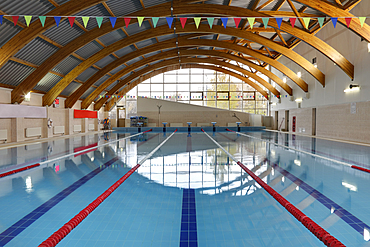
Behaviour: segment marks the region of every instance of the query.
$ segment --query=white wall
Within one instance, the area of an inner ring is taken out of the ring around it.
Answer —
[[[353,64],[355,69],[355,77],[354,82],[337,66],[329,59],[318,51],[303,42],[298,45],[294,50],[311,62],[313,57],[317,57],[318,69],[322,71],[326,77],[326,83],[325,88],[311,75],[293,62],[286,58],[282,57],[279,61],[295,72],[302,71],[302,79],[307,82],[310,95],[310,99],[304,99],[305,93],[287,77],[287,84],[292,87],[294,98],[303,98],[301,105],[302,108],[329,105],[366,101],[370,100],[370,71],[369,67],[370,61],[370,54],[367,49],[367,42],[361,42],[361,38],[345,26],[338,23],[335,29],[330,21],[323,29],[318,32],[316,36],[334,48]],[[280,92],[284,95],[280,103],[272,107],[272,111],[283,109],[292,109],[297,108],[297,103],[289,101],[285,96],[287,94],[278,86]],[[370,8],[370,1],[362,1],[350,12],[355,16],[368,16],[368,11]],[[360,92],[344,93],[343,90],[347,88],[350,83],[357,84],[361,86]],[[283,79],[282,73],[278,72],[274,69],[271,70]],[[271,102],[276,102],[277,98],[273,98]],[[370,24],[370,20],[367,18],[367,24]]]

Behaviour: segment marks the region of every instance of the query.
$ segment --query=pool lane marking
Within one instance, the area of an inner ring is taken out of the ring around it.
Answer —
[[[270,143],[271,144],[285,148],[286,148],[299,152],[319,158],[323,159],[336,163],[356,169],[361,171],[370,173],[370,169],[368,169],[357,166],[347,163],[333,159],[322,156],[305,151],[297,149],[283,145],[269,141],[263,139],[248,135],[238,132],[227,129],[225,129],[231,132],[234,132],[240,135],[242,135],[251,138],[266,142]]]
[[[195,191],[194,189],[185,189],[183,190],[182,213],[181,222],[180,243],[180,247],[187,247],[192,246],[196,247],[198,246],[197,239],[197,229],[196,214]]]
[[[103,193],[98,197],[95,200],[82,210],[69,221],[65,224],[48,238],[39,245],[39,247],[46,247],[55,246],[76,227],[91,213],[106,199],[129,177],[148,159],[168,141],[177,131],[177,128],[175,131],[154,149],[140,161],[139,161],[137,165],[129,170],[125,175],[118,180]]]
[[[0,179],[4,177],[8,176],[27,170],[46,164],[62,159],[69,157],[74,155],[75,157],[95,150],[100,147],[119,141],[123,140],[142,134],[153,130],[151,128],[150,130],[136,134],[122,138],[114,140],[110,142],[99,145],[95,145],[95,144],[87,146],[87,148],[81,149],[75,152],[62,156],[49,160],[42,162],[29,166],[13,170],[0,174]]]
[[[278,193],[257,176],[239,161],[226,150],[217,142],[211,137],[202,129],[203,133],[219,147],[246,172],[262,187],[275,199],[285,208],[299,221],[317,237],[321,241],[326,245],[329,246],[332,244],[336,243],[335,247],[336,246],[345,246],[341,242],[331,235],[324,229],[307,216]]]
[[[4,246],[18,235],[29,226],[69,195],[95,176],[118,160],[118,157],[116,157],[111,160],[105,163],[104,166],[97,168],[88,174],[78,180],[69,186],[35,209],[30,213],[11,226],[0,234],[0,246]]]

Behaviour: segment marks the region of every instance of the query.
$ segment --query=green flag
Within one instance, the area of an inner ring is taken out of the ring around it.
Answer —
[[[305,26],[306,29],[308,29],[310,20],[312,18],[308,17],[304,17],[303,19]]]
[[[254,21],[255,23],[255,18],[247,18],[251,29],[253,29]]]
[[[214,22],[214,18],[207,18],[208,23],[211,29],[212,29],[213,24]]]
[[[360,21],[361,25],[362,28],[365,22],[366,18],[367,17],[358,17]]]
[[[101,27],[103,19],[103,17],[96,17],[96,19],[99,29]]]
[[[144,17],[137,17],[139,26],[140,28],[144,19]]]
[[[154,28],[156,27],[159,19],[159,17],[152,17],[152,20]]]
[[[320,18],[317,18],[321,29],[321,27],[322,27],[325,20],[325,17],[319,17]]]
[[[267,28],[269,20],[269,18],[262,18],[262,19],[265,29]]]
[[[46,16],[39,16],[39,19],[43,27],[44,27],[45,22],[46,18]]]
[[[26,22],[26,23],[28,27],[32,18],[32,16],[24,16],[24,18]]]
[[[195,19],[194,17],[195,24],[198,30],[199,26],[200,23],[201,19],[201,18],[196,17]]]
[[[83,23],[84,23],[84,27],[86,28],[90,17],[82,17]]]

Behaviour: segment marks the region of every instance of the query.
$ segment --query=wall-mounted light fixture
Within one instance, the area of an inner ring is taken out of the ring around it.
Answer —
[[[31,92],[28,92],[24,97],[24,101],[25,101],[29,102],[31,97]]]
[[[287,78],[285,77],[283,77],[283,82],[286,83],[287,82]]]
[[[302,73],[300,71],[298,73],[297,71],[297,75],[300,79],[302,75]]]
[[[302,102],[302,98],[298,98],[294,100],[297,102],[298,103]]]
[[[350,87],[344,90],[345,93],[349,92],[358,91],[360,90],[360,86],[356,84],[351,84],[348,86]]]
[[[368,43],[368,51],[370,54],[370,43]]]
[[[316,69],[317,67],[317,58],[316,57],[312,59],[312,63]]]

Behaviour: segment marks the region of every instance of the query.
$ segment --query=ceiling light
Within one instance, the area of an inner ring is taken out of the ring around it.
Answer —
[[[300,79],[302,75],[302,73],[300,71],[297,73],[297,75]]]
[[[302,98],[299,98],[295,99],[295,101],[299,103],[302,102]]]
[[[314,64],[314,67],[317,68],[318,67],[317,64]]]
[[[284,83],[288,82],[287,81],[286,77],[284,77],[283,80]]]
[[[31,96],[31,92],[28,92],[24,97],[25,102],[26,101],[30,101]]]
[[[359,91],[360,90],[360,86],[355,84],[350,84],[348,89],[345,89],[344,92],[346,92]]]

